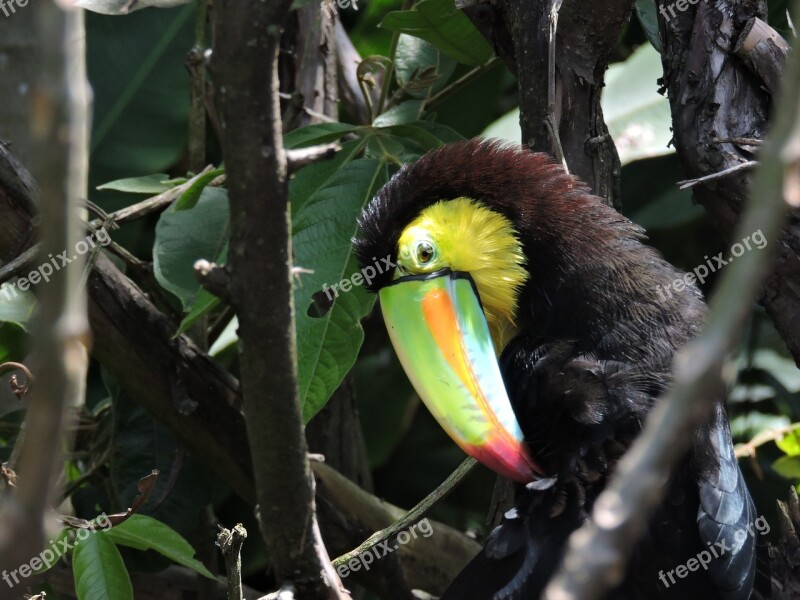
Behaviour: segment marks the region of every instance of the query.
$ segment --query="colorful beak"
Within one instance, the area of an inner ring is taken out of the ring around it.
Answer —
[[[543,472],[530,458],[501,376],[488,326],[473,282],[469,275],[445,269],[431,274],[399,278],[380,290],[379,295],[383,316],[396,352],[415,389],[435,418],[450,436],[464,451],[495,471],[515,481],[527,484]]]

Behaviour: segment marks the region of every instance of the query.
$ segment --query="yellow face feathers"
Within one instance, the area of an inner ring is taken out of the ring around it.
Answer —
[[[398,243],[398,275],[427,273],[448,267],[454,271],[469,272],[477,286],[497,353],[508,343],[515,333],[515,321],[519,292],[529,277],[522,248],[511,223],[507,218],[468,198],[458,198],[453,200],[438,202],[427,208],[403,230]]]

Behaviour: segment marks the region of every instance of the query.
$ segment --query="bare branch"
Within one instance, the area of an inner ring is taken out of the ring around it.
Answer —
[[[230,530],[220,527],[217,537],[216,544],[221,549],[226,566],[228,586],[228,600],[241,600],[243,599],[241,566],[241,549],[247,536],[247,531],[241,523],[239,523]]]
[[[332,159],[342,148],[337,142],[327,144],[297,149],[287,150],[286,153],[287,164],[289,173],[295,172],[301,168],[312,163],[324,161]]]
[[[279,96],[278,59],[281,29],[289,12],[290,0],[243,4],[238,0],[218,0],[214,7],[214,30],[215,48],[211,63],[216,89],[216,102],[222,129],[222,147],[227,166],[231,210],[230,275],[231,301],[239,319],[242,383],[248,435],[252,455],[261,531],[278,584],[293,581],[303,598],[343,598],[342,586],[332,568],[317,526],[313,488],[298,389],[290,246],[291,242],[287,158],[283,147]],[[333,581],[321,574],[333,572]]]
[[[721,171],[697,178],[677,182],[677,184],[681,190],[690,188],[698,184],[710,181],[724,177],[741,170],[753,168],[758,165],[758,161],[747,161],[727,168]]]
[[[765,3],[754,0],[723,0],[695,4],[671,19],[663,19],[673,0],[656,0],[660,8],[659,23],[664,42],[662,61],[664,72],[663,84],[667,89],[671,107],[675,146],[688,178],[700,178],[753,159],[753,149],[737,142],[717,143],[719,139],[764,138],[768,125],[768,117],[773,111],[773,95],[762,82],[762,75],[768,71],[761,66],[757,77],[752,76],[748,62],[735,53],[737,42],[755,28],[753,18],[766,19]],[[795,228],[787,228],[780,241],[776,240],[779,256],[773,264],[773,271],[765,281],[760,299],[796,362],[800,366],[800,291],[794,282],[800,280],[800,236]],[[752,185],[752,173],[748,170],[740,170],[706,185],[698,186],[693,189],[696,201],[703,205],[718,227],[731,239]],[[775,40],[761,32],[755,39],[772,45]],[[778,55],[774,55],[769,69],[779,68]]]

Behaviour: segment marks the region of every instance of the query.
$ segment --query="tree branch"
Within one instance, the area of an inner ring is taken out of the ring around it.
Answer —
[[[53,500],[63,444],[65,407],[83,403],[85,376],[88,367],[86,301],[80,282],[84,261],[77,257],[65,268],[54,273],[39,294],[39,315],[34,333],[34,348],[31,363],[36,380],[27,398],[28,406],[23,437],[19,443],[18,479],[14,493],[5,496],[0,515],[0,567],[11,569],[23,564],[40,551],[44,541],[44,514]],[[39,197],[41,212],[41,264],[49,263],[48,256],[73,249],[82,232],[78,216],[81,199],[85,197],[88,172],[89,97],[85,68],[85,47],[82,15],[76,9],[64,13],[52,3],[31,5],[28,10],[35,12],[41,40],[61,42],[42,44],[46,69],[35,83],[33,93],[52,109],[52,117],[32,130],[39,150],[37,154],[38,170],[46,174]]]
[[[589,4],[580,0],[504,0],[498,3],[474,3],[464,10],[503,59],[518,75],[520,98],[522,142],[532,149],[559,157],[559,143],[570,171],[585,181],[597,195],[605,199],[608,204],[619,207],[620,191],[620,164],[616,149],[604,121],[600,101],[608,61],[631,11],[631,0],[618,0]],[[555,32],[555,44],[550,43]]]
[[[781,71],[782,54],[775,45],[774,52],[763,52],[758,55],[758,75],[752,74],[753,62],[740,56],[746,46],[737,42],[753,30],[753,18],[765,19],[765,4],[759,0],[721,0],[717,2],[693,5],[668,21],[659,16],[664,47],[662,55],[664,70],[664,85],[667,89],[672,112],[675,147],[689,178],[695,179],[719,172],[753,159],[752,149],[734,142],[721,144],[717,141],[744,138],[764,138],[773,98],[765,86],[774,87],[767,80],[775,77],[764,75]],[[794,226],[787,229],[781,238],[775,242],[778,252],[773,271],[765,281],[760,298],[799,367],[800,359],[800,288],[794,283],[800,280],[800,231]],[[752,182],[752,172],[743,171],[694,187],[694,194],[724,233],[731,236],[740,216]],[[756,38],[773,47],[775,40],[766,41],[763,30]],[[800,220],[800,211],[794,211],[792,224]],[[669,7],[671,0],[659,0],[658,4]]]
[[[708,321],[702,333],[676,355],[674,383],[648,416],[643,432],[617,465],[613,478],[594,504],[591,520],[570,537],[567,552],[560,569],[545,591],[546,600],[595,600],[622,580],[630,553],[646,528],[650,516],[663,495],[663,485],[687,450],[693,433],[708,417],[713,405],[711,401],[723,390],[722,369],[726,358],[735,347],[771,259],[770,253],[749,252],[726,269],[711,300]],[[800,194],[800,107],[796,104],[800,93],[800,57],[792,56],[784,82],[785,93],[781,100],[771,138],[764,145],[750,200],[738,231],[743,236],[760,229],[769,241],[777,238],[784,222],[787,205]]]
[[[313,491],[297,383],[296,347],[291,269],[291,232],[288,202],[287,163],[283,147],[279,100],[278,57],[281,30],[292,3],[288,0],[247,4],[236,0],[220,0],[214,6],[215,47],[211,66],[216,88],[216,104],[220,119],[223,152],[228,168],[228,185],[231,208],[230,277],[231,302],[239,318],[242,382],[248,437],[252,454],[261,530],[278,585],[292,580],[303,598],[343,598],[340,581],[321,577],[323,570],[333,571],[317,526]]]

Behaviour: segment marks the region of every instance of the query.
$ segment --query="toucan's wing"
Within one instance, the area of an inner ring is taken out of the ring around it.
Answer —
[[[726,416],[722,406],[718,405],[712,422],[702,435],[703,443],[695,445],[695,458],[697,462],[699,502],[697,517],[697,524],[702,544],[717,556],[708,563],[708,572],[724,600],[747,600],[750,596],[756,575],[756,559],[758,539],[770,529],[764,518],[758,516],[736,459]]]

